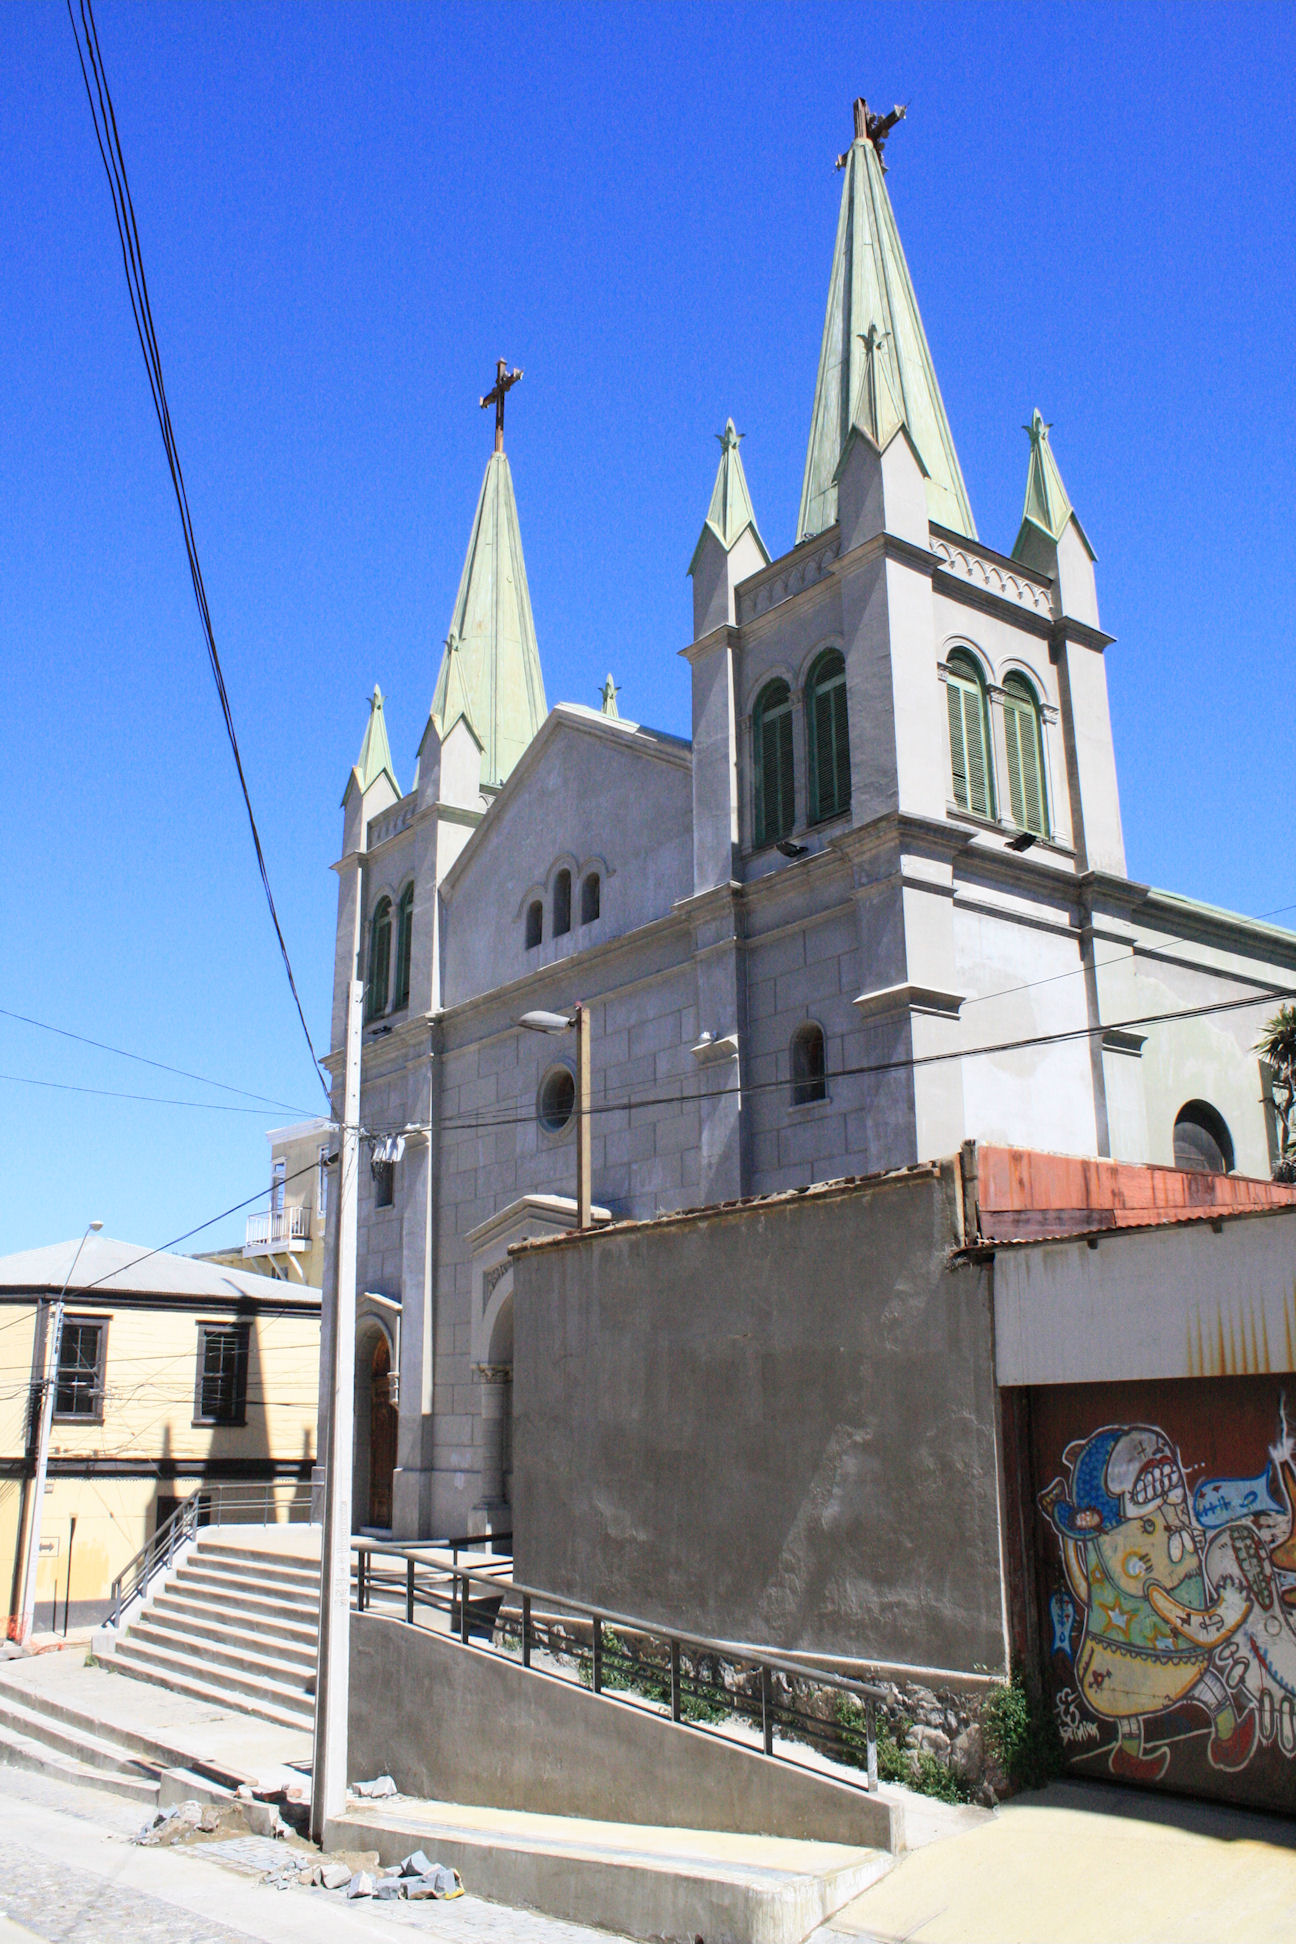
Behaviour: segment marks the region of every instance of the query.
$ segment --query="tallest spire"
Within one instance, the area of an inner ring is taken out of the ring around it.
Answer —
[[[495,448],[486,467],[432,704],[432,714],[442,736],[462,714],[467,717],[482,747],[480,780],[483,790],[499,789],[546,717],[546,702],[510,466],[503,445],[504,399],[522,374],[498,360],[496,386],[479,402],[496,408]]]
[[[871,402],[861,394],[882,376],[924,466],[929,517],[937,523],[974,538],[976,529],[885,183],[881,150],[902,109],[884,117],[872,113],[862,98],[854,103],[855,139],[837,164],[845,172],[797,531],[798,540],[816,534],[835,522],[837,512],[834,476],[856,414]]]

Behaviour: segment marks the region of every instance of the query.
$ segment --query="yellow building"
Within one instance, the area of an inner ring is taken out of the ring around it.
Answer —
[[[324,1248],[330,1186],[329,1159],[336,1147],[336,1134],[331,1123],[322,1117],[270,1130],[271,1176],[267,1209],[247,1216],[244,1246],[205,1253],[197,1260],[219,1263],[319,1289],[323,1281]]]
[[[316,1289],[93,1235],[86,1239],[69,1289],[56,1385],[36,1593],[36,1628],[48,1628],[56,1600],[60,1627],[69,1592],[72,1622],[100,1619],[106,1609],[112,1582],[183,1498],[202,1488],[222,1519],[274,1522],[307,1516],[317,1413],[320,1301]],[[17,1605],[26,1521],[31,1518],[41,1380],[52,1308],[79,1245],[74,1241],[0,1258],[0,1561],[10,1575],[9,1612]]]

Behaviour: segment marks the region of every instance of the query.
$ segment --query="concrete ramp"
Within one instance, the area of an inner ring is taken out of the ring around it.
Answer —
[[[905,1846],[900,1804],[795,1763],[764,1755],[731,1739],[595,1693],[570,1681],[385,1616],[368,1612],[352,1615],[349,1750],[351,1780],[390,1772],[403,1794],[427,1800],[649,1827],[690,1828],[896,1852]]]
[[[886,1872],[895,1860],[885,1851],[841,1844],[575,1818],[445,1802],[403,1800],[355,1807],[327,1824],[326,1848],[377,1849],[382,1864],[396,1863],[417,1846],[437,1861],[460,1870],[468,1889],[487,1898],[659,1944],[771,1944],[798,1944]]]

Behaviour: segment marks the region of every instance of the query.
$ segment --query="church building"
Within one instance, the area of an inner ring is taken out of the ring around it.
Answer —
[[[1092,545],[1070,501],[1038,410],[1030,423],[1021,529],[1004,552],[979,539],[884,177],[882,152],[891,124],[858,101],[843,177],[795,543],[772,558],[753,509],[732,420],[692,561],[692,742],[623,719],[610,675],[601,708],[547,702],[502,417],[511,374],[499,366],[496,448],[488,461],[411,788],[398,784],[378,693],[345,794],[330,1065],[339,1112],[348,981],[364,978],[355,1519],[407,1538],[510,1531],[511,1246],[576,1223],[576,1034],[526,1030],[523,1015],[587,1009],[593,1219],[641,1217],[954,1155],[964,1140],[1269,1176],[1274,1133],[1254,1044],[1261,1023],[1296,984],[1296,935],[1132,881],[1127,875]]]

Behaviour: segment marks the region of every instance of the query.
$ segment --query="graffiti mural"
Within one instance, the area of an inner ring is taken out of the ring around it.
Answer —
[[[1058,1731],[1072,1767],[1130,1782],[1204,1789],[1248,1799],[1273,1799],[1273,1763],[1292,1764],[1291,1786],[1278,1789],[1287,1804],[1296,1785],[1296,1441],[1289,1435],[1285,1398],[1278,1395],[1267,1436],[1236,1471],[1215,1471],[1218,1447],[1201,1458],[1152,1416],[1101,1423],[1063,1446],[1060,1470],[1038,1494],[1047,1574],[1044,1642]],[[1242,1779],[1258,1760],[1269,1775],[1264,1790],[1225,1786],[1228,1778]],[[1205,1443],[1219,1447],[1218,1426]]]

